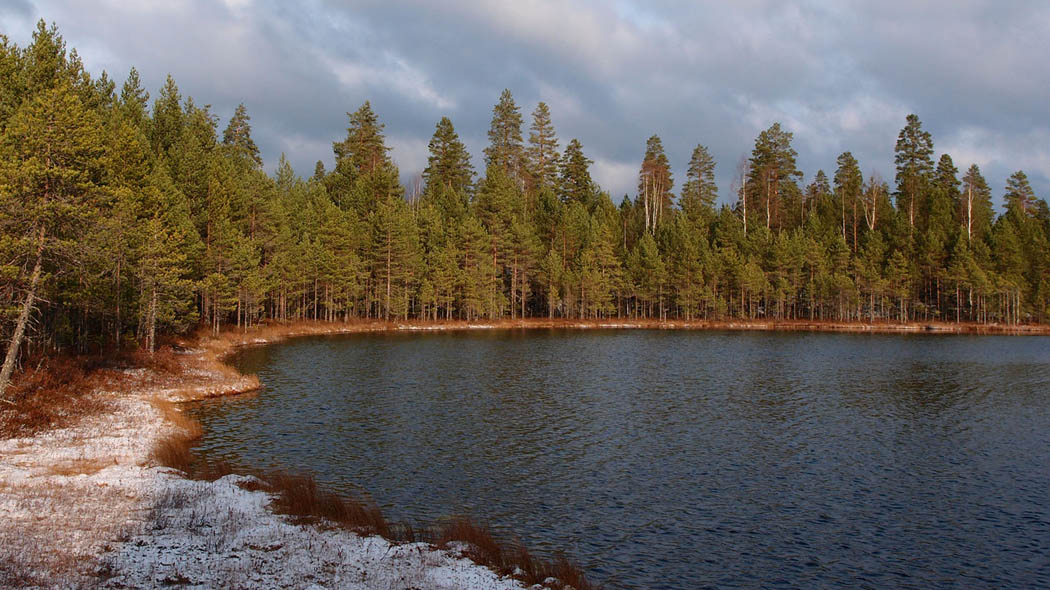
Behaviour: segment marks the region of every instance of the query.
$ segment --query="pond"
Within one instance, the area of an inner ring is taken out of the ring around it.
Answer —
[[[1050,587],[1050,337],[603,330],[505,330],[418,334],[388,333],[299,339],[241,352],[233,361],[242,372],[257,373],[266,387],[256,396],[199,404],[192,409],[206,430],[199,452],[240,465],[311,471],[331,489],[374,499],[390,519],[430,524],[453,514],[469,514],[542,553],[564,550],[606,588],[899,587],[930,588]]]

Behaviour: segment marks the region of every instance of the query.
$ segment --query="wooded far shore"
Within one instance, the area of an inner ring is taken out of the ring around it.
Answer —
[[[716,163],[702,143],[691,152],[685,181],[675,193],[670,161],[657,134],[641,145],[637,192],[615,198],[593,181],[582,141],[572,138],[562,150],[548,105],[538,101],[527,129],[511,91],[503,91],[492,111],[490,129],[480,174],[448,116],[436,123],[426,168],[407,187],[390,155],[379,116],[367,100],[349,116],[345,136],[333,129],[333,167],[319,162],[305,179],[282,156],[272,174],[265,171],[244,104],[237,108],[223,129],[208,105],[183,96],[171,75],[152,101],[133,68],[120,88],[106,72],[93,77],[54,27],[40,22],[27,48],[0,39],[0,337],[7,345],[0,377],[1,398],[17,368],[42,355],[156,348],[158,340],[204,328],[214,334],[276,321],[502,322],[644,323],[650,326],[888,331],[1020,332],[1050,319],[1050,206],[1035,194],[1023,170],[1009,176],[999,210],[976,163],[961,173],[947,152],[935,157],[933,139],[916,115],[908,115],[896,139],[886,130],[896,167],[892,184],[862,167],[848,150],[837,157],[832,174],[819,170],[804,184],[790,133],[773,121],[735,171],[730,194],[719,195],[714,174]]]

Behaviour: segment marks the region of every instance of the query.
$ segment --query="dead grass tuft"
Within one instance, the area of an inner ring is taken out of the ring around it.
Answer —
[[[193,439],[179,435],[174,435],[159,440],[154,446],[150,454],[150,461],[156,464],[175,469],[189,474],[193,468],[194,458],[192,451]]]
[[[270,492],[278,495],[274,505],[275,511],[291,516],[301,522],[316,523],[320,521],[338,525],[362,534],[372,534],[392,539],[391,528],[377,506],[348,498],[320,489],[312,476],[278,471],[264,475],[261,479],[267,482]]]
[[[492,535],[488,527],[478,524],[467,518],[460,516],[452,519],[441,526],[440,535],[437,541],[438,545],[446,547],[453,542],[467,543],[466,555],[475,562],[492,567],[500,573],[506,573],[508,562],[505,558],[504,548]]]
[[[569,587],[579,590],[592,590],[596,588],[587,580],[582,568],[569,561],[563,554],[558,554],[552,562],[534,557],[525,546],[519,543],[507,544],[494,537],[489,528],[468,518],[460,516],[450,520],[441,527],[436,541],[439,546],[448,548],[452,543],[461,543],[466,545],[464,553],[467,557],[479,564],[489,567],[501,575],[511,575],[528,585],[543,584],[551,577],[558,581],[551,586],[557,590]]]

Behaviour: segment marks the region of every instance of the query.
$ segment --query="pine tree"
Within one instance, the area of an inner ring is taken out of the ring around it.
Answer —
[[[21,103],[26,92],[24,78],[23,61],[21,52],[17,46],[9,41],[6,35],[0,34],[0,134],[5,130],[8,120]]]
[[[173,78],[169,73],[166,79],[165,85],[161,89],[158,97],[154,102],[150,132],[151,142],[156,153],[161,156],[168,157],[168,152],[180,139],[184,122],[184,114],[181,103],[181,96]],[[169,157],[169,163],[174,161]]]
[[[856,237],[857,219],[857,204],[860,199],[863,188],[863,177],[857,161],[850,152],[843,152],[837,159],[838,166],[834,177],[835,189],[835,194],[839,203],[841,235],[843,239],[852,244],[855,252],[858,246]],[[852,234],[849,230],[848,226],[852,228]],[[852,220],[848,223],[848,218]]]
[[[95,183],[97,161],[102,152],[102,127],[97,114],[86,108],[69,83],[64,82],[41,92],[13,115],[0,145],[0,187],[3,233],[17,241],[20,265],[5,264],[20,268],[17,289],[24,293],[15,327],[0,374],[0,397],[4,393],[10,381],[29,319],[39,298],[40,283],[46,264],[55,264],[57,272],[75,266],[77,258],[76,238],[94,214],[95,203],[90,199]]]
[[[1016,215],[1020,218],[1025,218],[1032,212],[1032,208],[1035,201],[1035,196],[1025,173],[1019,170],[1011,175],[1007,180],[1006,191],[1004,197],[1004,201],[1008,212]]]
[[[802,173],[796,169],[797,152],[791,147],[793,134],[782,129],[779,123],[775,123],[769,128],[761,132],[757,138],[749,161],[750,173],[748,188],[753,203],[761,204],[764,210],[766,229],[783,228],[781,200],[786,195],[799,194],[795,179],[801,179]]]
[[[554,128],[548,106],[541,100],[532,115],[533,119],[530,127],[529,146],[526,151],[529,174],[531,182],[530,189],[538,191],[543,188],[553,188],[557,185],[559,168],[558,140]]]
[[[910,113],[906,119],[906,126],[900,131],[895,148],[896,180],[897,186],[897,208],[906,212],[910,227],[914,228],[916,224],[916,214],[923,195],[927,188],[933,169],[933,143],[930,134],[922,129],[920,121],[916,115]]]
[[[959,222],[955,215],[960,196],[958,174],[958,169],[954,166],[954,162],[948,154],[942,154],[938,161],[934,174],[932,185],[927,193],[923,213],[924,221],[927,226],[934,227],[945,234],[949,234],[955,228],[959,227]]]
[[[994,217],[991,199],[991,191],[979,168],[976,164],[972,164],[962,179],[963,188],[960,192],[959,207],[959,215],[962,225],[965,229],[967,237],[970,241],[985,239],[991,227],[991,223]]]
[[[79,94],[76,87],[81,80],[82,68],[75,51],[67,55],[66,44],[54,23],[49,28],[44,20],[40,19],[32,36],[32,42],[25,48],[22,58],[23,65],[22,82],[25,86],[26,96],[30,98],[64,84],[68,84],[70,92]]]
[[[262,161],[259,150],[251,136],[250,118],[243,103],[236,107],[235,112],[223,134],[223,144],[228,147],[236,158],[249,162],[252,168],[262,167]]]
[[[388,151],[383,134],[384,125],[379,123],[377,115],[372,109],[368,100],[354,113],[347,113],[349,120],[346,140],[333,143],[337,170],[353,179],[360,175],[367,174],[390,165]]]
[[[696,224],[702,220],[712,218],[714,214],[714,204],[717,199],[717,187],[714,174],[715,168],[715,162],[706,147],[702,145],[697,145],[692,154],[687,171],[687,182],[682,186],[680,203],[683,213]]]
[[[118,104],[118,108],[123,118],[146,133],[149,120],[148,109],[149,93],[142,88],[138,71],[132,66],[127,79],[123,85]]]
[[[522,118],[519,108],[515,103],[510,91],[506,89],[502,92],[498,102],[493,109],[493,116],[488,134],[490,145],[484,149],[486,168],[495,167],[499,168],[509,177],[519,181],[523,180],[524,153],[521,128]]]

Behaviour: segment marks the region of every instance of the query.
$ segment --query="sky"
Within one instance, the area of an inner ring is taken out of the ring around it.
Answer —
[[[721,200],[726,203],[740,161],[749,156],[758,133],[777,122],[791,133],[806,184],[820,168],[833,175],[838,154],[851,150],[864,172],[894,183],[893,147],[907,115],[915,112],[933,137],[936,154],[949,153],[961,174],[973,163],[979,164],[999,204],[1008,175],[1024,169],[1039,197],[1050,197],[1050,78],[1044,39],[1050,31],[1050,2],[953,0],[810,1],[744,0],[721,2],[558,0],[372,0],[286,2],[281,0],[111,0],[96,1],[4,0],[0,7],[0,31],[20,46],[28,44],[38,19],[56,23],[70,48],[76,48],[92,74],[105,70],[120,84],[134,65],[154,98],[168,73],[197,104],[210,104],[223,129],[238,103],[246,104],[255,138],[270,172],[283,152],[301,176],[310,176],[318,159],[332,168],[332,143],[346,137],[347,115],[367,100],[377,112],[406,186],[426,167],[428,143],[438,119],[449,116],[480,170],[493,107],[505,87],[522,110],[525,137],[537,102],[547,102],[562,147],[576,137],[593,163],[592,176],[618,203],[624,194],[634,195],[647,137],[659,134],[673,167],[676,189],[681,186],[693,147],[703,143],[714,156]]]

